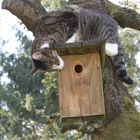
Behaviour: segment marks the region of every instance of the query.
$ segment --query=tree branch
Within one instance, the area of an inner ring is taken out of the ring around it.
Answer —
[[[139,15],[136,11],[122,7],[119,6],[112,3],[108,1],[106,1],[105,4],[106,11],[111,15],[112,15],[115,20],[117,21],[120,26],[124,28],[127,27],[132,28],[138,30],[140,30],[140,13]]]
[[[132,29],[140,30],[140,13],[139,15],[136,11],[122,7],[112,3],[113,2],[111,2],[107,0],[74,0],[69,4],[75,4],[80,6],[84,8],[89,8],[98,9],[102,10],[106,12],[110,15],[113,16],[114,19],[118,22],[120,26],[124,28],[125,27],[134,28]]]
[[[113,16],[114,19],[118,22],[121,27],[129,27],[138,30],[140,30],[140,14],[133,10],[121,7],[107,0],[75,0],[70,3],[71,4],[75,4],[80,6],[84,8],[88,8],[99,9],[104,11]],[[38,18],[46,14],[47,13],[41,4],[39,0],[3,0],[2,7],[3,9],[7,9],[8,10],[22,20],[22,21],[26,26],[26,27],[34,33],[35,28],[35,24]]]
[[[41,4],[39,0],[4,0],[2,4],[2,8],[5,9],[9,10],[9,11],[20,19],[21,19],[24,24],[25,24],[27,28],[33,32],[34,32],[35,28],[35,24],[38,18],[45,14],[46,14],[46,12],[42,5]]]

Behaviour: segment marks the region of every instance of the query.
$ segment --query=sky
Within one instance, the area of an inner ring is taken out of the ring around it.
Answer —
[[[32,33],[26,29],[26,28],[22,23],[21,25],[21,21],[15,16],[8,11],[3,9],[2,10],[0,6],[0,37],[1,39],[6,41],[7,42],[4,46],[0,46],[0,51],[5,51],[3,52],[7,51],[12,53],[16,52],[16,46],[17,48],[20,44],[20,43],[15,36],[16,32],[16,28],[17,28],[23,31],[27,36],[32,37]],[[1,1],[0,4],[1,6]]]
[[[21,24],[21,22],[16,16],[12,15],[9,11],[5,10],[2,10],[0,6],[0,8],[0,37],[3,41],[4,39],[7,43],[3,46],[0,46],[0,53],[1,51],[6,52],[14,53],[16,52],[16,48],[20,45],[20,43],[15,36],[16,31],[16,27],[17,28],[23,31],[29,38],[33,39],[33,36],[31,32],[27,30],[23,24]],[[136,55],[138,65],[140,66],[140,51],[137,56]],[[109,0],[116,4],[119,4],[117,3],[121,0]],[[131,0],[134,1],[140,4],[140,0]],[[0,1],[0,5],[1,5],[2,0]],[[1,43],[1,40],[0,41]]]

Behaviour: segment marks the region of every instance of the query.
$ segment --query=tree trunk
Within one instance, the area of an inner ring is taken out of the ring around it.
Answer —
[[[105,100],[106,118],[105,122],[102,125],[102,127],[97,127],[98,131],[95,131],[93,135],[93,139],[98,140],[113,140],[111,139],[118,140],[139,140],[140,138],[140,131],[139,133],[140,127],[140,117],[134,106],[133,101],[131,97],[128,93],[127,88],[115,75],[113,71],[113,67],[111,62],[108,57],[106,57],[105,66],[103,70],[102,69],[103,75],[103,88]],[[82,6],[80,7],[97,8],[103,10],[114,17],[119,24],[123,27],[129,27],[135,29],[140,30],[140,15],[139,15],[134,11],[129,9],[123,8],[110,2],[106,0],[76,0],[78,1],[72,3]],[[39,17],[43,16],[43,15],[47,14],[43,7],[38,0],[4,0],[2,6],[4,8],[10,11],[20,19],[22,20],[22,21],[26,26],[26,27],[34,33],[35,31],[36,23]]]

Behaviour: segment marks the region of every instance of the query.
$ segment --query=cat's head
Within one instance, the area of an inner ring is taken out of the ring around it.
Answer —
[[[32,51],[31,56],[33,64],[32,74],[33,73],[34,73],[39,70],[47,71],[51,71],[51,68],[54,62],[54,60],[52,56],[51,51],[49,48],[49,44],[47,43],[45,43],[47,39],[45,38],[35,37],[35,38],[32,44]],[[44,50],[43,48],[44,46]]]
[[[59,70],[63,68],[64,64],[63,60],[62,59],[57,53],[57,51],[53,50],[48,47],[49,45],[47,43],[43,43],[45,44],[42,44],[41,48],[35,49],[37,50],[32,51],[32,55],[31,58],[32,56],[33,66],[32,73],[34,73],[39,70],[43,71],[47,71],[49,72],[59,69]]]
[[[50,71],[48,72],[52,71],[52,68],[56,60],[52,55],[51,50],[47,49],[41,49],[37,51],[32,54],[33,67],[32,72],[33,73],[34,73],[39,70],[46,71]]]

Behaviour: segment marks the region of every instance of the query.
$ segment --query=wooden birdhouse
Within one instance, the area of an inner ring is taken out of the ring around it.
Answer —
[[[103,65],[104,61],[104,51],[105,50],[101,48],[104,48],[101,44],[97,43],[94,44],[89,42],[87,43],[88,42],[79,45],[78,47],[79,44],[74,43],[69,46],[74,46],[72,47],[63,47],[66,49],[60,49],[59,51],[65,63],[65,64],[64,68],[60,71],[58,73],[58,78],[59,96],[60,114],[62,119],[73,118],[91,117],[96,116],[104,116],[105,112],[104,101],[103,91],[102,78],[102,74],[101,69]],[[93,45],[89,45],[89,44],[93,44]]]

